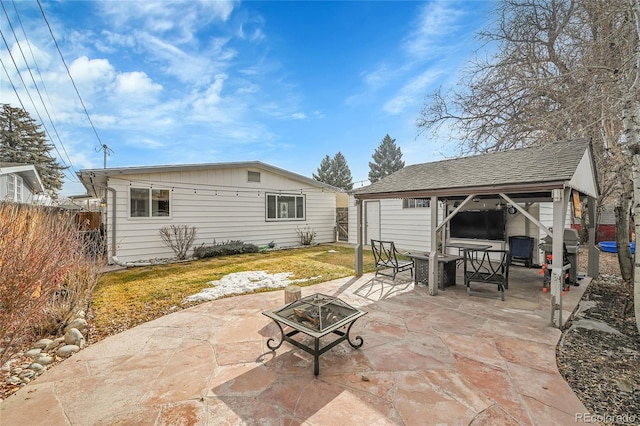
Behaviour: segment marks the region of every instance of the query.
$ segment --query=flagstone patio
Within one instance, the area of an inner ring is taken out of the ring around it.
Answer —
[[[463,284],[448,288],[435,296],[428,296],[426,287],[414,285],[407,273],[393,281],[368,274],[302,288],[302,297],[317,292],[337,297],[369,313],[355,322],[350,335],[364,338],[363,348],[355,349],[344,342],[320,356],[320,375],[313,376],[313,356],[285,342],[274,353],[265,346],[269,338],[279,339],[280,329],[261,312],[284,304],[283,290],[215,300],[163,317],[91,345],[50,370],[0,404],[0,425],[98,425],[102,424],[197,425],[237,424],[284,425],[332,425],[337,424],[414,425],[446,424],[451,425],[574,425],[577,414],[587,412],[557,370],[554,351],[561,332],[550,326],[549,294],[541,291],[542,279],[534,268],[512,267],[506,300],[467,295]],[[568,319],[590,279],[585,277],[580,287],[574,287],[563,297],[564,319]]]

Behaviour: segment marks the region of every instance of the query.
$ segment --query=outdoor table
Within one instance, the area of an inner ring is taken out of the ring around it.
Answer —
[[[463,259],[459,256],[438,253],[437,257],[438,265],[438,288],[442,290],[446,287],[456,285],[456,262]],[[414,261],[415,272],[414,277],[414,283],[417,284],[419,283],[428,284],[429,266],[430,257],[428,253],[420,254],[414,253],[410,253],[406,255]]]
[[[367,312],[353,307],[336,297],[316,293],[275,309],[262,312],[266,316],[272,319],[280,329],[281,339],[277,345],[272,345],[276,338],[268,338],[267,343],[268,348],[274,351],[280,347],[284,341],[286,341],[314,356],[314,376],[319,375],[319,356],[345,340],[356,350],[364,344],[362,337],[356,335],[355,342],[351,340],[349,335],[351,328],[357,319],[366,314]],[[299,333],[305,334],[313,339],[313,348],[291,338]],[[331,334],[336,334],[337,338],[324,346],[320,348],[320,339]],[[293,329],[285,334],[283,325]],[[346,331],[339,330],[346,326]]]
[[[461,255],[466,263],[467,253],[470,251],[483,251],[491,248],[492,246],[489,244],[467,243],[451,243],[446,245],[448,247],[457,248],[459,255]]]

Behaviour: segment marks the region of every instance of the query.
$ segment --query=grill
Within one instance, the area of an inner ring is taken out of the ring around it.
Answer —
[[[349,334],[352,326],[356,320],[367,313],[351,306],[338,298],[317,293],[290,303],[282,307],[262,312],[264,315],[272,319],[280,329],[281,336],[280,343],[274,344],[277,339],[269,338],[267,344],[270,350],[276,350],[286,341],[314,356],[314,375],[319,375],[319,356],[345,340],[354,348],[360,348],[363,344],[363,339],[358,335],[353,342]],[[301,333],[311,337],[314,341],[313,348],[291,337]],[[329,335],[338,335],[336,339],[322,347],[320,345],[320,339]],[[293,329],[285,333],[283,326]],[[340,329],[346,327],[346,332]]]

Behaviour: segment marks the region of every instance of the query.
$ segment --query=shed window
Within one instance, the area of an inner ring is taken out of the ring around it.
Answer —
[[[305,195],[281,194],[267,194],[266,197],[267,200],[266,213],[267,220],[305,220]]]
[[[255,182],[259,183],[261,180],[261,176],[260,172],[254,171],[248,171],[248,182]]]
[[[403,199],[403,208],[421,208],[430,207],[430,199],[426,198],[405,198],[407,199]]]
[[[131,187],[130,190],[130,217],[166,217],[170,216],[170,191],[166,189],[138,188]]]
[[[23,180],[21,176],[14,174],[7,174],[7,189],[6,200],[14,202],[22,202],[22,194]]]

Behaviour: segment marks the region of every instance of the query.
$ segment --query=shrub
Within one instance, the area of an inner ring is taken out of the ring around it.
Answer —
[[[171,226],[161,228],[159,232],[164,243],[173,250],[176,255],[177,259],[182,260],[186,258],[187,253],[194,241],[198,230],[194,227],[186,225],[169,225]]]
[[[214,241],[213,245],[205,245],[203,244],[198,247],[194,248],[194,257],[201,259],[202,258],[248,253],[255,253],[259,251],[259,247],[253,244],[248,244],[238,240],[230,240],[226,242],[218,243]]]
[[[300,241],[301,245],[311,245],[316,235],[315,231],[309,227],[307,226],[306,228],[302,230],[299,228],[296,229],[296,232]]]
[[[74,314],[81,303],[88,302],[88,297],[96,281],[98,266],[86,253],[85,240],[76,227],[72,214],[48,209],[1,202],[0,207],[0,299],[0,345],[3,349],[0,353],[0,366],[24,345],[41,336],[46,324],[58,324],[58,329],[65,326],[60,323]],[[70,295],[62,303],[59,295],[66,293]],[[52,317],[54,311],[57,319]]]

